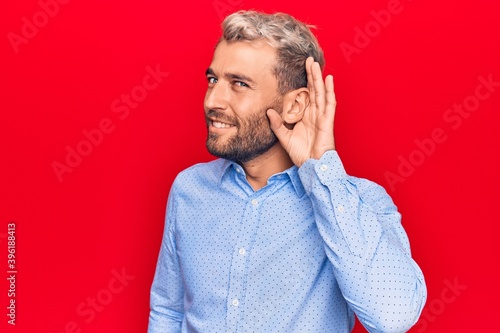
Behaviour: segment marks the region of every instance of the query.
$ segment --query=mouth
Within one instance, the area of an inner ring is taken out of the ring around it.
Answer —
[[[220,135],[228,132],[235,128],[236,128],[236,126],[232,121],[228,119],[224,119],[224,117],[217,117],[208,115],[206,119],[207,119],[208,131],[211,133],[216,134],[216,133]]]
[[[210,125],[218,129],[223,129],[227,128],[234,127],[234,125],[218,121],[214,120],[211,120],[210,123]]]

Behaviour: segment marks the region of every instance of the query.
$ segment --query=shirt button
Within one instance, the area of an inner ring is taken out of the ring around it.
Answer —
[[[342,205],[338,205],[337,208],[339,212],[343,213],[345,210],[343,206]]]
[[[256,206],[258,204],[258,200],[256,199],[252,199],[251,202],[253,206]]]
[[[241,255],[245,255],[246,254],[246,250],[244,248],[240,248],[239,250],[239,254]]]
[[[238,299],[233,299],[232,301],[232,305],[236,307],[240,306],[239,305],[239,303]]]
[[[321,172],[322,171],[326,171],[328,168],[328,166],[324,164],[323,163],[320,167]]]

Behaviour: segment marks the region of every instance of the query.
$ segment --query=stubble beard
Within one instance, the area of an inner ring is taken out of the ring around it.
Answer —
[[[281,113],[281,110],[275,107],[280,103],[273,103],[275,106],[266,107],[255,113],[241,123],[236,119],[230,118],[219,111],[211,110],[206,115],[217,119],[226,120],[235,125],[237,132],[224,142],[220,138],[217,134],[209,132],[207,137],[206,146],[209,152],[214,156],[237,162],[247,162],[261,155],[266,152],[278,142],[277,138],[270,127],[269,119],[266,114],[267,109],[272,108]],[[210,121],[206,118],[208,128]]]

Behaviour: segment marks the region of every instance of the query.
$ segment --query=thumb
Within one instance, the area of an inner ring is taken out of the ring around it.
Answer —
[[[284,138],[289,130],[286,127],[283,123],[283,121],[281,117],[277,111],[273,109],[268,109],[267,111],[267,115],[270,121],[270,126],[272,130],[280,141]]]

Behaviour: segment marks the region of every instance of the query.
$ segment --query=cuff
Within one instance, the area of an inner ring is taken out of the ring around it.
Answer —
[[[299,168],[299,175],[302,182],[307,193],[311,193],[315,181],[318,181],[324,185],[330,184],[337,181],[345,180],[348,176],[336,150],[327,150],[319,160],[310,158]]]

